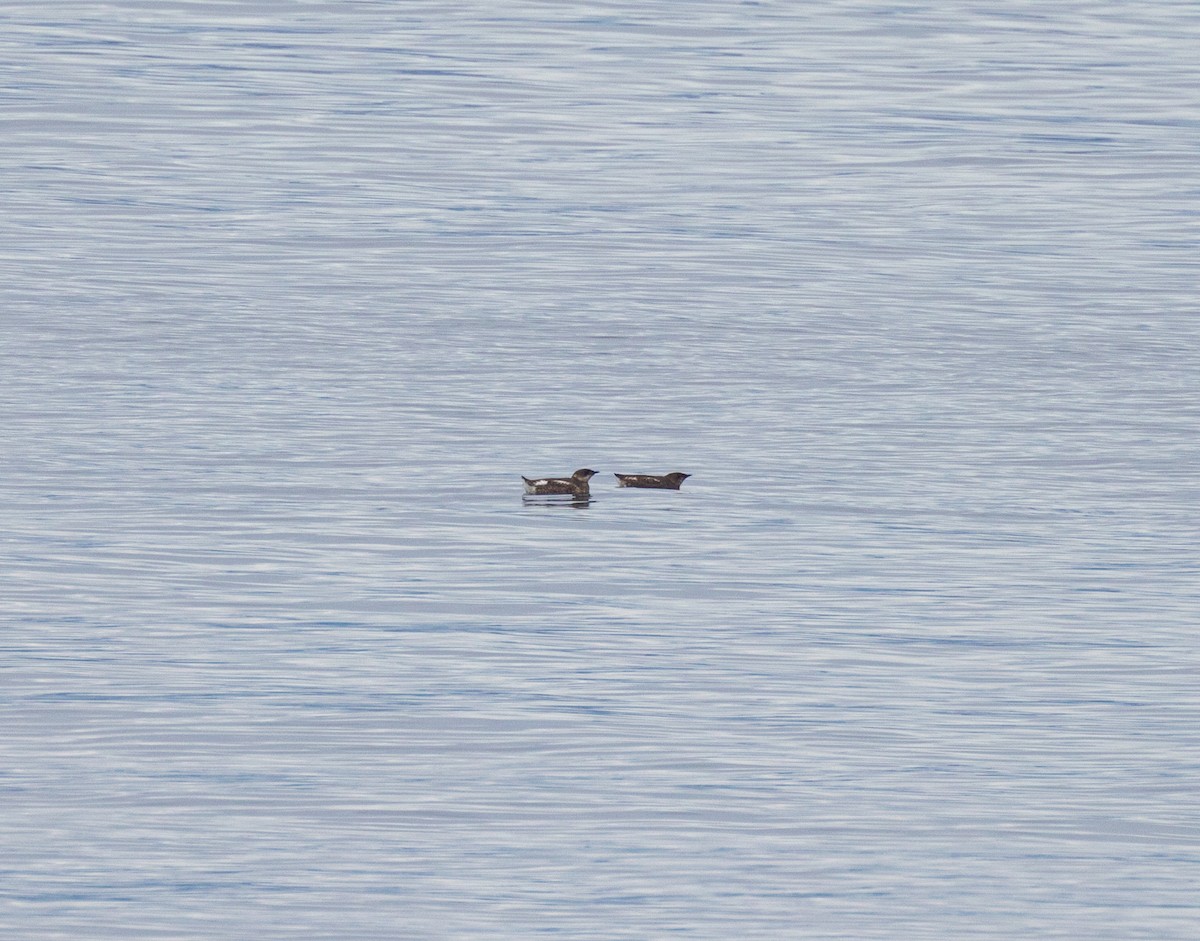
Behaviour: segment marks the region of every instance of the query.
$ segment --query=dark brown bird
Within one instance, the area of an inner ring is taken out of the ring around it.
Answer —
[[[692,475],[679,472],[673,472],[665,475],[631,474],[614,474],[618,479],[620,487],[648,488],[657,489],[679,489],[683,481]]]
[[[569,478],[539,478],[533,479],[522,477],[526,494],[567,494],[586,497],[590,495],[589,480],[598,472],[585,468],[577,470]]]

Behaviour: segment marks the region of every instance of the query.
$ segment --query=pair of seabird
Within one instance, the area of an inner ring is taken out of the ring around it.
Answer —
[[[598,472],[584,468],[575,471],[569,478],[542,478],[532,479],[523,477],[525,493],[542,495],[551,494],[569,494],[579,497],[590,496],[589,480]],[[682,481],[691,475],[678,472],[673,472],[665,475],[627,474],[615,474],[621,487],[628,487],[679,490]]]

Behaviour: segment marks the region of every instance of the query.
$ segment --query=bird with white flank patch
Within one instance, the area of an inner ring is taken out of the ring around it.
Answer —
[[[575,471],[569,478],[539,478],[531,479],[523,476],[525,494],[547,495],[566,494],[578,497],[586,497],[590,495],[589,481],[597,472],[593,470],[584,468]]]

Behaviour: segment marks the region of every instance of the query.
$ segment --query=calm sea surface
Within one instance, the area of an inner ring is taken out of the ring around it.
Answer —
[[[0,937],[7,939],[712,939],[1195,941],[1200,929],[1200,14],[1193,2],[658,2],[8,0],[0,13]],[[563,474],[597,468],[590,503],[522,499],[520,475]],[[613,471],[692,473],[680,492],[617,490]]]

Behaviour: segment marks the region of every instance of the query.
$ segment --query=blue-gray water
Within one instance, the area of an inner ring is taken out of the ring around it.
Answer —
[[[3,939],[949,939],[1193,940],[1200,935],[1200,525],[1200,319],[1200,9],[1185,2],[1044,3],[514,2],[7,1],[0,14],[0,930]],[[523,501],[519,475],[565,474],[583,465],[601,470],[586,507]],[[680,493],[616,490],[612,471],[691,472]]]

